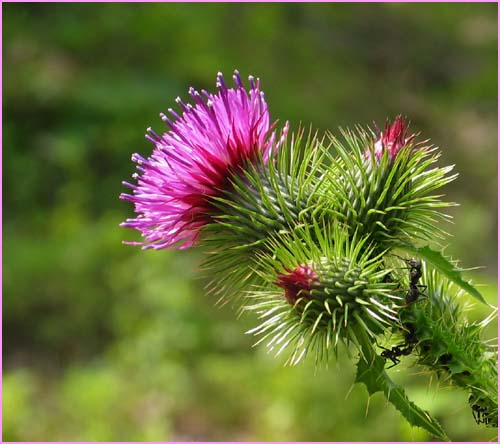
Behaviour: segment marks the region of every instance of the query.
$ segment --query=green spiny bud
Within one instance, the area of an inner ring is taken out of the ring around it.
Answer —
[[[251,332],[262,336],[259,342],[266,341],[270,350],[277,350],[278,354],[289,345],[294,348],[289,363],[295,364],[313,347],[317,360],[327,356],[329,351],[336,351],[338,343],[358,343],[354,331],[362,327],[372,338],[397,321],[396,311],[401,301],[396,284],[387,282],[386,277],[389,271],[383,269],[380,257],[373,258],[371,248],[367,246],[362,253],[365,241],[361,240],[351,244],[345,231],[333,225],[321,227],[314,223],[312,228],[299,228],[288,236],[274,240],[274,254],[260,254],[262,275],[267,285],[249,292],[250,304],[244,308],[257,312],[262,323]]]
[[[343,132],[347,146],[331,136],[337,155],[331,174],[330,192],[335,196],[332,200],[332,210],[343,223],[354,233],[370,236],[370,240],[379,244],[381,249],[390,248],[397,242],[403,240],[414,242],[415,238],[430,239],[438,236],[443,237],[446,233],[436,226],[436,221],[449,218],[435,209],[452,205],[441,201],[439,195],[428,194],[455,179],[456,175],[448,175],[453,167],[428,169],[439,157],[436,149],[414,141],[414,135],[406,137],[403,124],[398,120],[386,129],[386,134],[382,133],[376,142],[371,134],[359,130],[358,134]]]

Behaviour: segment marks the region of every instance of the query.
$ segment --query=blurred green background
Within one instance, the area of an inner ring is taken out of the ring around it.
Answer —
[[[368,400],[364,387],[352,386],[354,367],[343,355],[327,369],[316,369],[311,361],[289,369],[243,334],[256,321],[250,316],[237,320],[234,307],[214,308],[214,300],[204,294],[204,281],[198,277],[200,261],[197,251],[145,251],[121,245],[122,239],[136,239],[135,233],[117,227],[132,211],[132,205],[118,200],[122,180],[128,180],[134,169],[130,156],[135,151],[147,156],[152,147],[143,138],[145,127],[163,128],[158,113],[173,105],[176,96],[187,97],[188,86],[213,90],[217,71],[222,70],[229,79],[233,68],[261,77],[273,118],[289,119],[293,129],[301,122],[337,132],[339,126],[367,125],[403,113],[411,119],[413,129],[443,148],[442,164],[454,163],[461,177],[445,190],[451,200],[458,201],[449,251],[465,265],[486,267],[468,276],[485,285],[482,291],[491,302],[496,302],[497,80],[497,4],[3,4],[3,160],[4,164],[3,279],[3,440],[96,440],[370,441],[429,440],[427,433],[406,425],[399,414],[378,395]],[[407,369],[408,358],[390,372],[407,386],[411,397],[438,417],[454,441],[496,440],[496,431],[476,425],[467,406],[467,393],[438,385],[414,368]],[[478,320],[489,313],[485,307],[474,307],[469,316]],[[497,336],[494,324],[486,334]]]

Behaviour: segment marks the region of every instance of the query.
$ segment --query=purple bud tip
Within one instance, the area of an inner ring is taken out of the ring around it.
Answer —
[[[250,86],[252,90],[256,89],[255,80],[253,76],[251,74],[248,78],[250,85]]]
[[[131,160],[134,162],[140,165],[144,162],[144,158],[137,153],[134,153],[133,155],[132,153]]]
[[[223,90],[227,90],[227,87],[222,73],[220,72],[217,73],[216,84],[217,88],[221,88]]]
[[[234,73],[233,78],[234,82],[237,86],[241,88],[243,87],[243,83],[241,79],[240,72],[239,74],[238,70],[235,70]]]
[[[148,127],[146,131],[147,132],[146,137],[149,135],[152,139],[159,142],[160,140],[161,142],[161,137],[150,127]]]
[[[160,113],[160,117],[164,123],[166,123],[171,129],[172,131],[174,128],[174,122],[170,119],[163,113]]]
[[[177,112],[171,108],[168,108],[168,112],[178,120],[182,119],[181,118]]]

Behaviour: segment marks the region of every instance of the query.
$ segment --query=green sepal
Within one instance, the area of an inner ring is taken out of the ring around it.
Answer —
[[[488,304],[479,291],[469,282],[465,281],[462,277],[462,272],[465,270],[456,266],[440,252],[432,249],[428,246],[421,247],[417,247],[407,244],[402,244],[397,247],[420,258],[421,258],[434,267],[434,268],[476,299],[485,304]]]
[[[410,400],[402,387],[394,383],[385,370],[385,359],[377,355],[370,340],[362,329],[358,329],[357,333],[358,343],[361,349],[361,355],[357,365],[356,383],[361,383],[365,385],[370,395],[380,391],[386,398],[404,417],[413,426],[421,427],[437,438],[443,441],[451,441],[448,437],[437,420]]]

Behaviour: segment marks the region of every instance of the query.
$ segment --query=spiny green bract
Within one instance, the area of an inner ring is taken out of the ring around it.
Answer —
[[[265,283],[262,287],[251,290],[248,295],[248,304],[244,309],[258,313],[261,324],[249,332],[261,336],[258,343],[267,341],[267,347],[278,354],[288,347],[293,350],[287,363],[296,364],[310,351],[314,352],[317,361],[328,356],[329,351],[336,351],[338,343],[357,344],[356,329],[363,328],[371,338],[382,332],[387,326],[397,322],[396,311],[402,301],[396,284],[385,281],[390,270],[385,270],[380,256],[373,257],[371,246],[366,245],[366,239],[355,239],[351,241],[344,229],[335,224],[324,224],[314,223],[309,227],[298,228],[288,235],[272,239],[273,253],[260,253],[258,271]],[[295,303],[290,302],[278,281],[298,267],[309,267],[317,277],[311,282],[311,290],[303,294],[299,293]]]
[[[429,168],[441,157],[436,148],[411,141],[400,149],[395,158],[391,159],[387,149],[379,159],[374,154],[374,146],[375,136],[359,128],[357,132],[343,131],[344,143],[330,134],[330,138],[336,155],[333,160],[334,166],[330,171],[330,182],[326,182],[332,195],[332,211],[336,214],[337,218],[348,226],[352,233],[369,236],[378,246],[377,251],[391,247],[400,240],[413,243],[418,239],[430,240],[447,234],[435,224],[450,217],[435,209],[455,205],[439,200],[443,196],[430,194],[455,179],[457,175],[449,175],[454,166]]]
[[[255,265],[255,254],[261,251],[266,251],[269,238],[286,233],[298,226],[309,224],[325,205],[321,202],[326,198],[319,190],[326,176],[328,151],[323,145],[323,141],[310,133],[304,140],[303,131],[299,131],[297,136],[292,135],[278,151],[271,153],[269,158],[248,166],[243,176],[233,177],[231,190],[225,193],[224,197],[214,198],[213,204],[220,209],[220,216],[215,217],[213,222],[205,228],[203,242],[208,256],[204,262],[204,268],[212,278],[209,288],[212,292],[220,294],[222,298],[229,293],[238,294],[249,285],[258,281],[258,275],[251,270]]]
[[[471,407],[475,405],[483,409],[484,422],[491,426],[497,426],[498,395],[497,356],[494,347],[490,347],[481,339],[480,334],[486,323],[493,319],[493,315],[486,321],[479,323],[469,323],[464,315],[464,308],[460,301],[463,291],[457,286],[433,270],[429,271],[424,262],[422,281],[426,286],[425,295],[419,301],[401,310],[400,319],[404,330],[412,329],[413,338],[418,359],[417,363],[435,372],[443,379],[468,390],[471,396]]]

